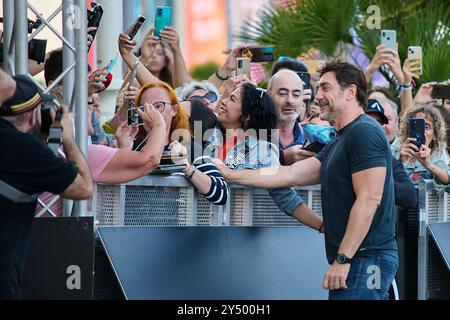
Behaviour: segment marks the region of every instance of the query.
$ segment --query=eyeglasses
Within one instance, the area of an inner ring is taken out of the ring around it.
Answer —
[[[212,103],[218,100],[218,97],[216,93],[212,91],[208,91],[205,95],[201,96],[198,95],[189,97],[189,100],[196,100],[203,101],[203,99],[205,99]]]
[[[156,102],[152,104],[157,111],[161,113],[164,112],[166,104],[173,105],[169,102]],[[139,107],[141,108],[145,107],[143,106],[143,105]]]

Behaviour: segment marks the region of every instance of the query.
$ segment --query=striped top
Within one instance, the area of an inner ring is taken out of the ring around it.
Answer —
[[[210,157],[206,156],[202,156],[195,159],[192,163],[196,169],[205,174],[209,176],[211,180],[211,187],[208,193],[204,194],[204,197],[210,202],[216,205],[225,205],[228,199],[229,189],[227,184],[223,177],[216,167],[212,162]]]

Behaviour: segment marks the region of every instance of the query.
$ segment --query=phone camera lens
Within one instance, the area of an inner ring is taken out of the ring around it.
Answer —
[[[384,31],[382,35],[383,35],[384,38],[385,36],[385,32]]]
[[[390,37],[387,37],[387,40],[390,40]]]
[[[242,69],[241,68],[243,67],[243,63],[242,60],[239,60],[238,63],[238,68]]]

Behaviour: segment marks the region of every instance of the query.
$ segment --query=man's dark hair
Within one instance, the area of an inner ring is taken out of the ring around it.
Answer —
[[[44,76],[46,84],[48,87],[50,82],[55,80],[62,72],[63,66],[63,53],[62,49],[58,49],[49,53],[49,57],[46,59],[44,69]]]
[[[319,73],[321,77],[326,73],[331,72],[335,75],[337,81],[341,88],[345,88],[353,84],[357,87],[356,98],[362,108],[365,108],[367,105],[367,82],[364,75],[363,71],[358,67],[352,64],[342,61],[339,60],[335,61],[331,61],[326,63],[320,68]]]
[[[297,61],[287,60],[283,60],[276,62],[273,66],[271,73],[271,77],[272,76],[282,69],[287,69],[296,72],[307,72],[307,68],[301,63]]]
[[[242,114],[240,118],[241,126],[244,130],[253,129],[258,133],[260,129],[267,129],[268,139],[270,140],[271,129],[276,129],[277,125],[277,116],[275,106],[268,93],[263,91],[263,89],[257,88],[251,84],[247,83],[242,86]]]

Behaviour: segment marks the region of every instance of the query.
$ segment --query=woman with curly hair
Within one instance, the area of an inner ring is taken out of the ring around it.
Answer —
[[[406,111],[401,120],[399,133],[401,146],[400,153],[400,159],[403,163],[406,171],[408,175],[413,182],[417,182],[421,179],[433,179],[440,185],[448,185],[450,182],[448,162],[449,157],[446,150],[447,146],[446,141],[446,125],[439,111],[432,107],[428,106],[419,106]],[[414,144],[415,138],[408,138],[408,123],[411,118],[425,119],[425,143],[419,147]]]

